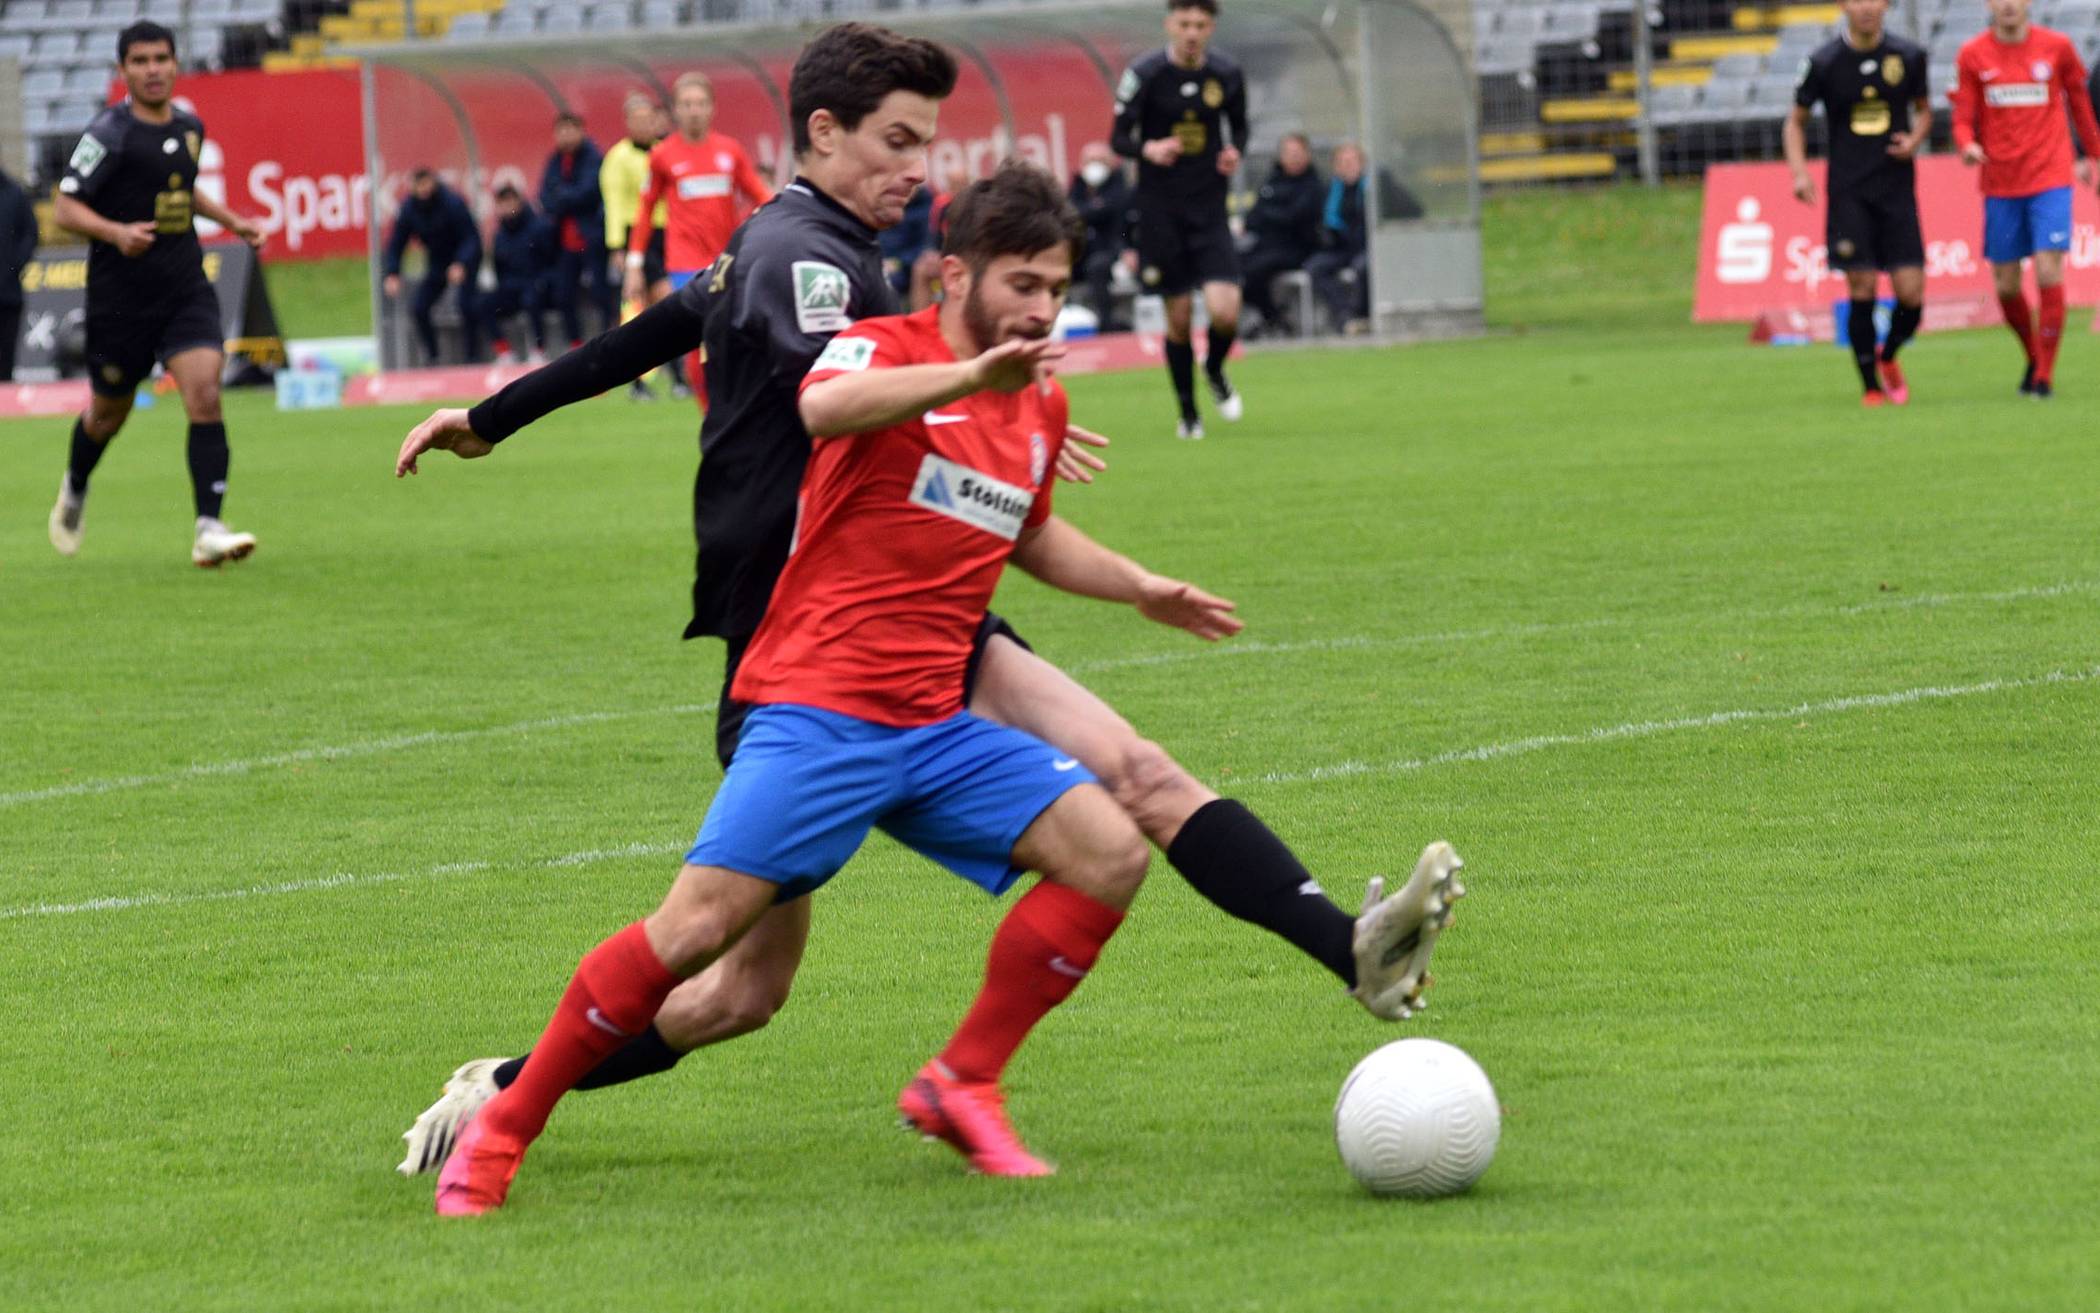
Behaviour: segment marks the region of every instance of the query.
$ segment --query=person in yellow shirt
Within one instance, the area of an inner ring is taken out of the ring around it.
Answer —
[[[648,151],[665,135],[663,110],[647,95],[638,91],[627,98],[624,105],[626,135],[606,151],[600,174],[600,188],[604,203],[606,255],[611,276],[616,286],[625,276],[625,251],[649,173]],[[660,202],[653,216],[653,234],[644,258],[645,304],[630,303],[622,307],[623,321],[668,296],[672,289],[666,273],[664,239],[667,219],[665,206]],[[674,398],[691,396],[679,360],[669,363]],[[646,380],[638,379],[630,387],[630,397],[636,400],[655,400]]]

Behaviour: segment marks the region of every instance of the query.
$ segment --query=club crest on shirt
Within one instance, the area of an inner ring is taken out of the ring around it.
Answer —
[[[1034,501],[1030,491],[1000,481],[970,467],[929,452],[923,458],[913,482],[909,501],[913,504],[1009,541],[1016,541]]]
[[[2032,74],[2037,81],[2045,82],[2051,79],[2053,70],[2051,65],[2046,61],[2037,60],[2032,66]]]
[[[851,289],[850,280],[844,271],[830,264],[817,261],[794,261],[791,266],[795,289],[797,324],[804,333],[836,333],[848,327],[852,321],[848,312]]]
[[[1895,54],[1888,54],[1882,61],[1882,74],[1886,84],[1893,87],[1898,86],[1903,82],[1906,69],[1902,56]]]
[[[1224,90],[1221,83],[1216,78],[1205,80],[1202,90],[1202,98],[1205,105],[1213,110],[1222,106],[1225,96]]]

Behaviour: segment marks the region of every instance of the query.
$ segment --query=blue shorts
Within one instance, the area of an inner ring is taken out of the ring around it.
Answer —
[[[1987,262],[1994,264],[2014,264],[2038,251],[2066,251],[2070,248],[2072,232],[2072,188],[2060,187],[2023,197],[1985,197],[1984,252]]]
[[[695,279],[701,271],[675,271],[666,273],[666,278],[673,291],[681,290]]]
[[[1003,893],[1021,873],[1010,861],[1015,843],[1040,814],[1072,787],[1096,780],[1083,765],[1023,732],[962,712],[929,726],[900,729],[798,704],[768,704],[753,709],[744,724],[731,765],[708,810],[686,862],[721,867],[780,884],[779,902],[799,897],[823,885],[851,858],[873,827],[994,894]]]

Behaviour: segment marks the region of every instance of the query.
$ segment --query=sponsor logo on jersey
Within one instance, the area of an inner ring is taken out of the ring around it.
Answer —
[[[868,338],[840,336],[833,338],[813,364],[812,371],[832,370],[845,371],[864,371],[870,366],[876,346],[875,340]]]
[[[1222,106],[1225,98],[1224,88],[1219,80],[1212,78],[1205,81],[1202,90],[1202,98],[1205,105],[1213,110]]]
[[[791,267],[795,288],[797,324],[804,333],[836,333],[848,327],[852,321],[848,312],[851,288],[850,280],[844,271],[830,264],[817,261],[794,261]]]
[[[725,173],[729,172],[734,168],[732,157],[726,152],[719,152],[716,157],[717,167]]]
[[[1871,58],[1862,61],[1859,67],[1859,72],[1863,75],[1872,75],[1875,71],[1877,67],[1877,61]]]
[[[173,138],[167,138],[163,140],[162,149],[164,154],[175,154],[179,148],[178,142]]]
[[[911,503],[1013,542],[1023,527],[1034,498],[1029,490],[1005,483],[972,468],[930,452],[925,455],[912,485]]]
[[[1903,82],[1906,68],[1903,58],[1897,54],[1889,54],[1882,60],[1882,75],[1888,86],[1898,86]]]
[[[2049,92],[2047,87],[2038,83],[2000,83],[1985,88],[1985,103],[1994,107],[2045,107],[2049,102]]]
[[[2053,71],[2051,64],[2046,61],[2036,60],[2032,66],[2032,74],[2037,81],[2046,82],[2051,78]]]
[[[681,200],[709,199],[729,196],[732,191],[732,179],[725,172],[682,177],[677,180],[677,194]]]
[[[83,177],[91,175],[109,153],[107,147],[92,135],[88,133],[80,139],[69,161],[68,170]]]

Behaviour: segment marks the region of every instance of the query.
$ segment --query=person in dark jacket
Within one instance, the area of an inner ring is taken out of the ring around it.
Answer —
[[[530,363],[544,364],[548,345],[544,314],[561,265],[556,230],[547,218],[536,212],[515,188],[507,185],[496,192],[497,222],[491,234],[490,251],[496,287],[480,298],[483,332],[495,345],[499,362],[509,363],[512,357],[505,321],[521,312],[528,322],[532,346]]]
[[[588,301],[597,316],[597,331],[603,331],[618,323],[618,292],[602,253],[605,242],[605,212],[600,177],[603,155],[585,133],[582,117],[566,111],[555,120],[555,148],[546,161],[539,193],[539,206],[557,241],[558,257],[551,271],[549,294],[562,317],[563,331],[572,346],[584,339],[578,303],[587,279],[590,287]]]
[[[1321,219],[1322,250],[1307,260],[1305,268],[1336,330],[1355,331],[1368,306],[1368,243],[1363,188],[1364,157],[1360,147],[1347,142],[1334,150],[1333,176],[1326,193]]]
[[[877,234],[885,277],[901,299],[909,295],[914,268],[923,253],[938,246],[931,228],[935,197],[931,186],[922,185],[913,193],[898,224]]]
[[[399,297],[402,281],[400,272],[403,254],[411,240],[423,246],[427,259],[426,269],[413,294],[411,314],[428,363],[438,363],[439,353],[431,310],[449,287],[456,290],[465,343],[466,358],[471,361],[479,355],[477,300],[475,277],[482,260],[482,242],[475,220],[464,199],[440,182],[431,169],[418,167],[411,176],[411,195],[403,201],[384,254],[384,292],[390,297]]]
[[[1075,281],[1086,287],[1085,301],[1098,317],[1101,332],[1122,331],[1117,323],[1111,286],[1114,268],[1127,250],[1133,201],[1129,178],[1106,143],[1093,143],[1084,148],[1081,168],[1070,185],[1069,198],[1087,226],[1085,258],[1081,268],[1075,271]]]
[[[22,275],[38,244],[38,225],[33,206],[25,189],[12,177],[0,170],[0,259],[6,262],[0,270],[0,382],[12,381],[19,338],[23,306]]]
[[[1305,268],[1306,261],[1321,248],[1321,219],[1328,189],[1314,165],[1309,139],[1293,132],[1280,141],[1276,166],[1260,190],[1244,221],[1250,243],[1242,259],[1245,302],[1260,313],[1263,332],[1272,332],[1287,321],[1275,303],[1271,285],[1277,275]]]

